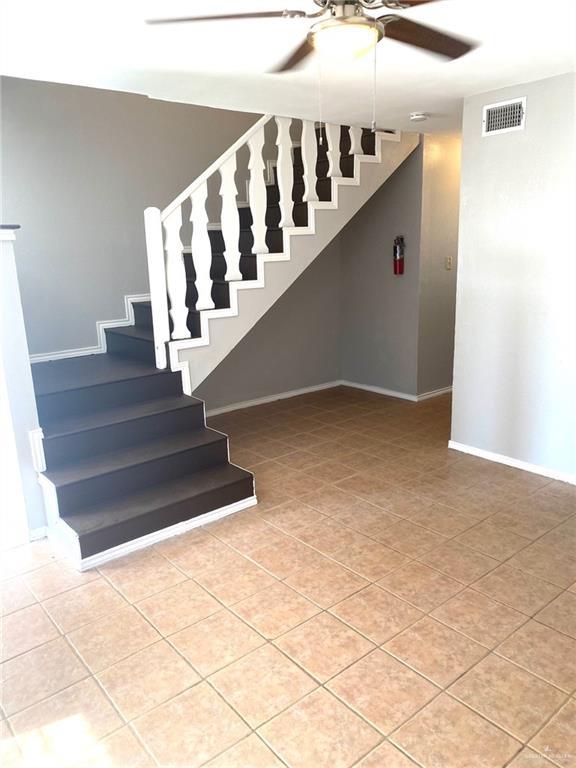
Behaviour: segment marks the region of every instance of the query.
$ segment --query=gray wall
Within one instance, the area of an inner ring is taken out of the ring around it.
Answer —
[[[413,395],[421,394],[450,386],[452,381],[459,187],[460,144],[457,136],[422,136],[421,145],[342,232],[342,379]],[[405,276],[393,276],[391,255],[394,237],[402,233],[406,240]],[[452,270],[445,269],[445,258],[452,257]]]
[[[475,96],[465,101],[463,132],[462,181],[452,437],[454,441],[576,477],[576,416],[575,412],[576,372],[576,189],[576,79],[571,74]],[[481,137],[482,105],[521,96],[528,97],[525,131]]]
[[[417,394],[419,261],[423,165],[423,153],[420,145],[360,211],[341,233],[342,262],[341,297],[341,379],[410,394]],[[395,235],[405,235],[406,244],[405,275],[400,277],[393,275],[392,248]]]
[[[3,217],[21,224],[17,255],[30,352],[44,353],[96,345],[95,321],[122,318],[124,295],[148,291],[142,215],[147,204],[162,207],[255,121],[253,115],[154,101],[137,95],[5,78],[2,82]],[[448,312],[434,312],[435,302],[426,303],[427,293],[420,297],[420,226],[431,232],[431,248],[422,250],[425,263],[439,261],[436,239],[446,228],[433,228],[437,193],[445,182],[426,143],[412,155],[342,233],[198,390],[211,408],[343,378],[409,394],[448,384],[451,366],[450,337],[444,335],[450,314],[449,282],[425,278],[432,286],[430,294],[443,296]],[[392,275],[391,247],[394,235],[403,233],[407,240],[406,275],[398,279]],[[274,157],[275,127],[271,124],[264,156]],[[245,168],[236,174],[240,198],[244,197]],[[421,351],[422,338],[435,349],[428,357]],[[419,300],[428,314],[424,324],[418,312]],[[217,219],[218,210],[209,206],[211,218]]]
[[[142,212],[147,205],[165,206],[178,192],[194,179],[258,118],[253,115],[151,100],[138,95],[7,78],[1,80],[2,174],[2,218],[21,225],[17,247],[17,259],[30,353],[43,353],[96,345],[96,321],[124,317],[124,295],[148,292]]]
[[[210,409],[340,379],[412,395],[450,386],[452,379],[455,288],[457,244],[460,144],[456,136],[425,137],[420,147],[411,155],[323,253],[196,391]],[[407,245],[405,276],[395,277],[392,270],[392,246],[395,235],[404,234]],[[453,257],[453,270],[445,270],[445,256]]]
[[[333,381],[340,378],[339,302],[340,298],[340,245],[337,237],[318,257],[194,393],[206,401],[207,408],[212,409],[235,403]]]
[[[448,387],[452,385],[457,264],[461,141],[458,135],[426,135],[424,141],[421,231],[418,365],[418,394]],[[452,269],[446,269],[446,259],[452,259]]]

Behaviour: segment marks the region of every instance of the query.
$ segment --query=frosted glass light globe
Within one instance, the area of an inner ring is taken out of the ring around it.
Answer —
[[[331,19],[320,22],[312,27],[309,34],[309,40],[322,56],[336,59],[341,58],[358,58],[376,45],[383,35],[382,25],[374,20],[359,16],[338,19]]]

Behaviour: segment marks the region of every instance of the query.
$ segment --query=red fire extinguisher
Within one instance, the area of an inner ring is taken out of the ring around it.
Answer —
[[[393,254],[393,263],[394,275],[404,275],[404,262],[405,242],[403,236],[397,236],[394,241]]]

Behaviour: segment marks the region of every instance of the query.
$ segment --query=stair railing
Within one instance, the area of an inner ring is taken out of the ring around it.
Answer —
[[[181,231],[183,223],[183,204],[191,201],[190,220],[192,224],[191,248],[197,296],[195,307],[197,311],[214,309],[211,272],[212,252],[206,207],[208,195],[208,180],[216,173],[220,174],[221,220],[227,281],[241,280],[239,239],[240,223],[237,201],[238,192],[235,181],[238,151],[247,146],[249,151],[248,184],[249,203],[252,216],[253,254],[268,254],[266,218],[267,202],[264,150],[265,142],[265,127],[272,119],[273,115],[264,115],[164,209],[150,207],[145,210],[145,227],[154,338],[157,368],[167,368],[167,343],[172,340],[182,340],[192,337],[188,325],[187,280]],[[277,157],[275,161],[279,191],[280,227],[293,227],[293,142],[291,136],[292,117],[275,117],[277,129]],[[303,120],[302,124],[301,143],[304,185],[303,202],[317,201],[316,182],[317,143],[315,122]],[[325,124],[329,165],[328,176],[340,176],[340,126]],[[351,128],[351,154],[361,153],[361,129]]]

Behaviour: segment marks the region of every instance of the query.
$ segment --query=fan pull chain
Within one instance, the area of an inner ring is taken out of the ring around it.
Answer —
[[[376,102],[377,96],[377,44],[373,48],[373,62],[372,95],[372,117],[371,130],[374,134],[376,131],[376,120],[377,106]]]
[[[322,65],[321,63],[322,57],[320,53],[316,56],[318,64],[318,96],[319,118],[319,146],[323,147],[324,144],[322,127],[323,125],[323,112],[322,89]]]

